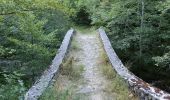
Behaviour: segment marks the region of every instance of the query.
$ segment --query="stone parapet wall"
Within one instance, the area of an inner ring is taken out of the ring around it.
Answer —
[[[74,29],[70,29],[65,36],[63,41],[55,57],[52,62],[52,63],[49,67],[43,74],[35,83],[27,92],[25,96],[25,100],[36,100],[41,96],[44,91],[48,86],[52,80],[55,75],[59,72],[58,69],[59,71],[59,66],[61,65],[64,58],[66,54],[70,43],[73,35],[74,33]]]
[[[117,73],[119,75],[125,80],[128,85],[130,90],[134,92],[140,99],[141,100],[170,100],[170,94],[151,85],[147,83],[141,79],[136,76],[127,69],[123,64],[117,55],[112,47],[112,46],[109,39],[106,34],[104,30],[101,27],[98,31],[102,42],[105,50],[110,61],[110,62],[112,65],[114,69]]]

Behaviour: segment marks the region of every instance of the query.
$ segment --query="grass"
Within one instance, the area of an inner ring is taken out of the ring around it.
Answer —
[[[81,65],[76,65],[75,62],[74,57],[68,57],[66,62],[62,64],[61,69],[61,74],[64,75],[68,76],[70,78],[68,79],[74,80],[78,80],[81,76],[81,75],[84,70],[84,65],[79,64]]]
[[[45,91],[47,92],[44,92],[42,96],[41,96],[39,100],[81,100],[79,98],[82,96],[80,95],[73,94],[75,93],[73,87],[74,89],[73,85],[69,87],[65,88],[64,86],[64,88],[60,85],[62,84],[55,84],[55,85],[50,87]]]
[[[75,30],[76,28],[79,33],[88,34],[92,34],[96,33],[96,28],[94,27],[80,26],[75,26]]]
[[[73,39],[71,43],[71,48],[70,48],[72,51],[76,50],[74,51],[80,50],[80,47],[78,43],[75,39],[75,37],[73,37]]]
[[[109,64],[109,59],[108,58],[104,52],[101,52],[101,57],[99,58],[101,58],[100,62],[101,60],[100,64],[102,65],[101,68],[102,72],[108,79],[112,79],[116,77],[116,74],[113,69],[110,63]]]
[[[100,58],[101,63],[100,61],[101,68],[103,75],[105,75],[108,80],[110,80],[110,82],[105,89],[105,91],[110,93],[114,93],[114,94],[116,98],[116,100],[137,100],[129,90],[127,85],[123,79],[118,75],[112,67],[112,65],[111,65],[107,56],[104,52],[105,51],[102,51],[100,56],[101,60]]]
[[[135,100],[131,98],[130,95],[131,94],[128,89],[128,87],[125,83],[123,79],[120,79],[122,78],[118,76],[120,75],[116,75],[116,77],[112,79],[110,84],[106,87],[106,91],[108,92],[115,93],[116,100]]]

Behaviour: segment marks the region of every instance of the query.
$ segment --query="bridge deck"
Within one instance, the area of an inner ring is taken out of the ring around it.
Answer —
[[[120,99],[124,100],[128,98],[130,99],[128,100],[133,100],[132,94],[128,91],[128,87],[119,84],[123,84],[123,81],[116,82],[120,79],[114,75],[116,75],[113,70],[110,64],[106,61],[104,60],[107,60],[101,41],[100,43],[99,34],[95,31],[88,31],[87,33],[83,33],[79,31],[78,31],[76,35],[74,36],[73,41],[71,44],[69,52],[65,62],[67,63],[67,61],[71,59],[72,61],[73,62],[63,67],[73,67],[73,72],[75,67],[76,70],[74,71],[78,71],[82,69],[81,66],[84,69],[80,75],[78,79],[74,74],[72,77],[64,71],[64,74],[62,71],[65,70],[69,70],[67,69],[62,69],[63,65],[62,67],[61,65],[61,73],[57,79],[56,83],[54,83],[54,85],[53,89],[56,88],[56,92],[54,89],[54,93],[50,96],[52,96],[53,94],[54,98],[58,91],[60,94],[63,90],[64,91],[68,90],[71,94],[66,95],[66,97],[73,98],[70,100],[77,98],[79,98],[79,100],[115,100]],[[42,100],[46,100],[43,98],[48,98],[47,95],[50,92],[46,92],[42,97]],[[57,99],[61,99],[63,97],[58,95]],[[113,89],[115,88],[121,88],[119,89]],[[105,73],[109,72],[108,73],[108,74]],[[107,75],[109,74],[110,76]],[[120,85],[118,86],[115,85]]]

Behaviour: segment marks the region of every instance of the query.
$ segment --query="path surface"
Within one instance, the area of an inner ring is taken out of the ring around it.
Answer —
[[[55,90],[59,91],[52,94],[48,94],[46,91],[47,95],[51,95],[52,96],[49,96],[54,98],[50,100],[56,100],[57,95],[59,95],[59,97],[63,97],[63,96],[68,99],[60,99],[63,100],[126,100],[135,100],[133,99],[128,99],[129,94],[128,90],[123,87],[119,86],[122,83],[117,82],[116,78],[110,79],[107,78],[103,73],[103,72],[102,68],[106,68],[106,66],[110,66],[106,71],[107,72],[111,71],[113,70],[111,66],[111,65],[105,65],[105,60],[101,54],[105,54],[104,50],[103,49],[102,44],[96,31],[84,30],[86,31],[82,32],[78,31],[74,36],[70,47],[69,53],[67,54],[66,61],[70,61],[67,59],[71,58],[74,62],[70,65],[70,62],[66,67],[66,68],[70,66],[76,68],[73,70],[77,71],[80,69],[80,65],[82,65],[84,69],[83,74],[82,72],[78,75],[80,76],[78,80],[73,78],[76,78],[72,76],[73,79],[69,79],[70,75],[65,75],[61,72],[57,78],[53,89],[57,89]],[[113,85],[113,83],[119,85],[116,88],[120,88],[120,89],[124,88],[120,92],[119,90],[117,91]],[[49,98],[48,96],[44,99],[41,100],[47,100],[46,98]],[[63,95],[60,94],[64,92],[64,93],[67,93]],[[124,99],[120,99],[120,97],[124,97]],[[68,72],[71,70],[67,70]],[[114,75],[110,75],[113,76],[114,78]],[[88,33],[85,32],[90,32]]]
[[[82,56],[78,56],[79,62],[83,64],[85,68],[85,70],[83,74],[85,82],[85,84],[79,86],[79,90],[78,93],[88,94],[90,100],[114,100],[114,97],[111,95],[105,92],[104,91],[107,84],[107,80],[102,74],[101,67],[99,63],[100,55],[101,50],[103,50],[102,47],[101,43],[97,34],[98,33],[87,34],[89,33],[80,33],[78,32],[75,39],[76,39],[77,43],[79,43],[79,44],[81,51],[78,52],[82,54],[77,54]]]

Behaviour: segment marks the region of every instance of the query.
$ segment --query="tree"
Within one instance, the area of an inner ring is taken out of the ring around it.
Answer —
[[[0,88],[1,86],[0,93],[0,99],[4,100],[11,99],[23,99],[24,92],[28,89],[48,66],[51,62],[52,58],[56,55],[56,49],[58,49],[61,43],[66,32],[70,27],[69,15],[71,15],[72,10],[66,7],[62,4],[55,0],[1,0],[0,3],[0,82]]]
[[[162,81],[169,80],[169,71],[170,73],[169,66],[169,46],[170,36],[169,32],[170,30],[169,26],[170,23],[169,18],[170,10],[169,0],[160,1],[156,0],[119,0],[103,0],[97,1],[99,0],[92,0],[98,3],[92,6],[86,2],[82,4],[85,5],[89,12],[92,20],[92,24],[95,26],[104,26],[106,30],[111,41],[113,47],[121,59],[125,63],[132,63],[132,66],[130,66],[130,70],[138,76],[146,81],[151,82],[161,81],[162,83],[161,85],[156,84],[156,86],[166,90],[166,91],[170,91],[167,87],[170,84]],[[164,87],[161,86],[163,84]]]

